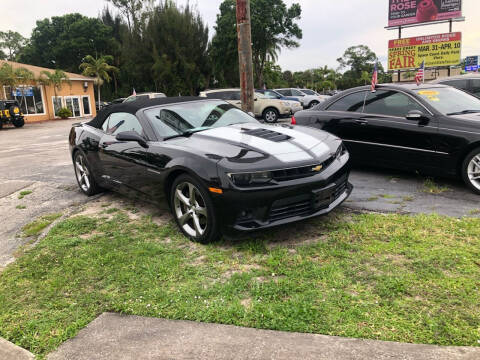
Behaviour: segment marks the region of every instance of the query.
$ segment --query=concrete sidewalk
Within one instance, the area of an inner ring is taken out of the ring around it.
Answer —
[[[215,324],[208,324],[186,321],[177,321],[104,313],[92,322],[73,339],[66,342],[55,352],[48,356],[48,360],[67,359],[84,360],[103,359],[206,359],[210,360],[219,359],[302,359],[309,360],[337,359],[348,360],[370,359],[381,360],[387,359],[418,360],[480,360],[480,348],[458,347],[445,347],[343,338],[319,335],[262,330]]]
[[[33,354],[22,348],[0,337],[0,360],[33,360],[34,358]]]

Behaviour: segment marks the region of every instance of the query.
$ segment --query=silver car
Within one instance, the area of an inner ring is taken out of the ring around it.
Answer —
[[[279,93],[284,96],[292,97],[296,97],[302,104],[303,108],[311,108],[326,100],[327,96],[317,94],[317,93],[311,90],[305,89],[309,94],[305,93],[302,89],[288,88],[283,88],[281,89],[274,89]]]

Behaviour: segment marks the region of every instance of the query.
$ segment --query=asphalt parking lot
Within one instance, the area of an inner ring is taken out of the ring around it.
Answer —
[[[33,124],[27,124],[23,129],[5,128],[0,132],[0,214],[3,224],[0,230],[0,268],[14,259],[13,255],[17,248],[29,241],[18,235],[22,227],[40,216],[75,208],[89,201],[77,188],[67,142],[70,126],[79,120],[64,120]],[[453,216],[480,216],[480,197],[470,192],[461,182],[444,179],[432,179],[412,173],[398,172],[387,170],[362,168],[352,170],[351,181],[355,187],[353,194],[344,206],[356,210],[383,212],[412,213],[434,213]],[[21,199],[17,197],[22,190],[31,190],[30,194]]]

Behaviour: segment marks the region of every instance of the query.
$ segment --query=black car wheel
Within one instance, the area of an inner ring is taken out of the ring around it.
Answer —
[[[312,101],[309,105],[309,108],[312,108],[318,105],[320,102],[316,101]]]
[[[85,157],[80,151],[77,151],[74,156],[74,168],[77,182],[82,192],[89,196],[95,195],[103,190],[99,187],[91,173],[86,162]]]
[[[477,148],[470,152],[467,156],[464,161],[462,167],[462,176],[464,181],[475,193],[480,194],[480,148]]]
[[[266,109],[265,109],[262,116],[265,122],[270,123],[274,123],[278,121],[279,115],[278,111],[276,109],[272,108],[268,108]]]
[[[193,241],[201,243],[207,243],[212,242],[218,239],[220,235],[212,201],[209,194],[203,185],[190,175],[180,175],[173,183],[171,188],[170,197],[172,212],[178,226],[184,235]]]
[[[19,128],[23,127],[25,123],[24,118],[17,118],[12,120],[12,124],[17,128]]]

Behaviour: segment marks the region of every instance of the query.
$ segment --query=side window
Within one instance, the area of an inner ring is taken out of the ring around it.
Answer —
[[[394,91],[384,91],[380,90],[376,92],[368,94],[365,104],[365,113],[378,114],[392,116],[405,117],[409,111],[415,110],[426,111],[423,107],[412,98],[404,94]]]
[[[121,132],[130,131],[136,131],[139,135],[144,136],[143,129],[138,120],[134,115],[127,113],[112,113],[108,120],[107,129],[104,131],[108,134],[114,136]]]
[[[472,79],[471,81],[471,85],[470,92],[475,95],[479,97],[480,97],[480,79]]]
[[[222,91],[220,92],[215,92],[207,93],[207,98],[212,99],[216,99],[225,100],[227,97],[227,92]]]
[[[279,97],[278,95],[271,91],[266,90],[268,91],[263,92],[264,96],[269,99],[278,99]]]
[[[109,122],[110,116],[108,116],[105,120],[102,126],[102,130],[106,133],[107,133]]]
[[[278,92],[284,96],[292,96],[291,90],[285,89],[281,90],[278,90]]]
[[[459,89],[466,90],[468,89],[468,80],[466,79],[462,79],[458,80],[450,80],[442,82],[442,84],[451,86]]]
[[[131,102],[136,100],[138,98],[135,96],[130,96],[132,97],[128,97],[125,101],[126,102]]]
[[[231,92],[229,97],[228,100],[232,100],[237,101],[241,100],[241,92],[239,91],[234,91],[236,92]]]
[[[362,112],[364,102],[366,93],[365,91],[359,91],[361,92],[356,92],[343,97],[328,107],[327,110],[332,111],[358,112]]]
[[[300,91],[293,89],[292,88],[291,92],[293,96],[298,96],[302,97],[306,95]]]

